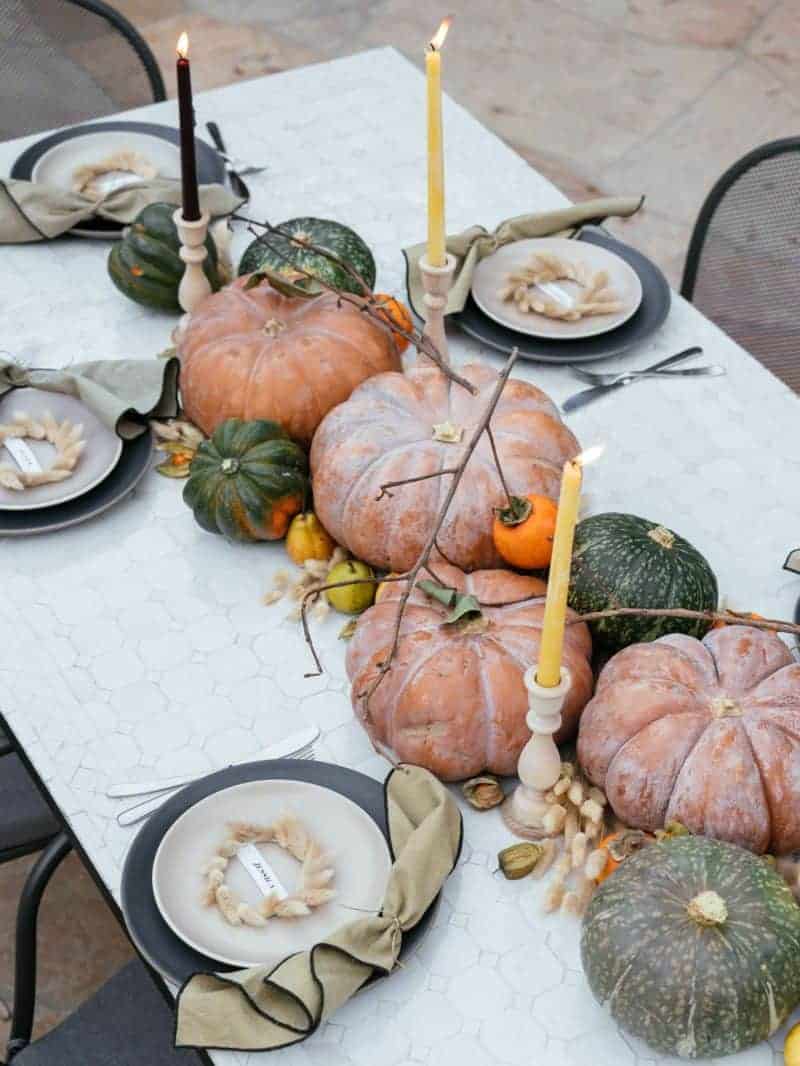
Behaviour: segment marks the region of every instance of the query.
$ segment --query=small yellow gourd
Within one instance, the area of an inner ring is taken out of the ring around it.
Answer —
[[[783,1054],[785,1066],[800,1066],[800,1023],[793,1026],[788,1033],[784,1043]]]
[[[338,582],[358,581],[358,583],[343,585],[337,588],[328,588],[325,594],[328,601],[333,608],[345,614],[360,614],[374,603],[376,582],[368,580],[360,581],[358,579],[367,579],[375,577],[372,569],[365,563],[354,560],[348,560],[334,566],[327,575],[326,584],[334,585]]]
[[[326,561],[330,559],[335,549],[335,543],[313,512],[306,512],[296,516],[291,522],[286,538],[286,550],[292,561],[298,565],[303,565],[306,560],[312,559]]]

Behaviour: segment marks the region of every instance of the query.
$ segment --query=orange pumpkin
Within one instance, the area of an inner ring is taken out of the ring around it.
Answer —
[[[499,509],[496,513],[493,525],[493,539],[495,546],[506,563],[522,569],[541,569],[549,566],[552,554],[557,512],[557,503],[548,497],[529,495],[525,497],[512,497],[511,504]]]
[[[400,359],[391,336],[350,303],[339,304],[334,293],[325,293],[311,300],[283,296],[265,283],[247,291],[247,275],[204,300],[180,335],[177,350],[181,363],[181,392],[187,417],[209,434],[227,418],[268,419],[278,422],[291,438],[307,445],[320,421],[331,408],[347,399],[354,388],[373,374],[399,368]]]
[[[467,614],[454,623],[446,621],[451,609],[414,587],[403,615],[398,653],[366,707],[363,696],[390,650],[399,601],[406,582],[386,583],[378,602],[361,616],[347,650],[347,667],[354,710],[373,739],[396,753],[397,759],[425,767],[444,780],[466,779],[486,770],[501,775],[516,773],[517,759],[530,734],[526,722],[528,695],[522,679],[527,667],[538,660],[546,585],[539,579],[502,570],[477,572],[469,575],[441,561],[431,564],[442,584],[476,597],[482,606],[480,615]],[[555,739],[560,742],[574,734],[581,711],[591,695],[594,680],[590,666],[591,642],[587,626],[578,624],[567,627],[563,661],[572,673],[572,683],[563,712],[563,724]],[[512,606],[491,606],[523,599]]]
[[[405,572],[414,564],[427,540],[448,484],[446,475],[397,486],[379,500],[382,484],[427,475],[456,464],[483,413],[497,381],[497,373],[487,365],[473,364],[459,370],[476,388],[476,396],[451,381],[438,368],[414,367],[405,374],[380,374],[367,381],[322,420],[310,451],[316,511],[331,535],[355,556],[381,569]],[[531,383],[514,379],[507,382],[491,423],[508,490],[519,495],[530,492],[557,499],[563,462],[577,453],[579,446],[548,397]],[[465,570],[498,566],[503,562],[492,540],[493,511],[506,500],[487,436],[483,433],[465,471],[440,532],[439,542],[443,555]]]
[[[800,848],[800,667],[779,635],[750,627],[734,625],[708,633],[701,642],[684,634],[672,634],[648,643],[629,646],[610,660],[601,673],[595,696],[582,716],[577,753],[586,776],[605,791],[614,813],[627,825],[652,832],[672,821],[680,822],[690,832],[722,839],[758,853],[782,854]]]
[[[375,298],[378,302],[381,313],[389,323],[398,326],[408,334],[413,328],[413,321],[410,310],[401,302],[389,294],[376,294]],[[392,336],[401,355],[408,347],[410,342],[407,337],[400,333],[393,331]]]

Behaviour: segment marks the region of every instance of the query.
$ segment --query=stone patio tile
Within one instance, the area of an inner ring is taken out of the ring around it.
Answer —
[[[755,58],[774,76],[780,79],[791,91],[800,96],[800,7],[795,0],[789,0],[778,4],[762,24],[748,45],[748,51]]]
[[[554,0],[559,7],[614,26],[617,30],[654,40],[694,46],[720,48],[736,48],[744,44],[773,6],[776,0],[598,0]]]
[[[310,50],[263,27],[228,23],[200,14],[187,14],[173,16],[143,25],[140,29],[153,50],[160,64],[169,96],[175,95],[175,43],[184,28],[189,33],[193,88],[197,91],[216,87],[313,62],[316,57]]]
[[[605,225],[616,236],[637,248],[654,261],[662,269],[673,288],[679,288],[687,248],[692,228],[690,224],[675,221],[653,210],[647,204],[631,219],[611,219]]]
[[[686,223],[692,223],[709,189],[723,171],[748,150],[775,137],[795,134],[800,126],[800,108],[781,89],[781,84],[753,60],[745,59],[729,70],[683,114],[658,133],[658,137],[644,141],[614,164],[600,172],[605,186],[630,189],[632,183],[647,192],[651,209],[659,214]]]

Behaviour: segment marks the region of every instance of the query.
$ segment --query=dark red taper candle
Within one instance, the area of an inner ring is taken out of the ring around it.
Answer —
[[[185,221],[197,221],[201,216],[199,200],[195,152],[194,127],[195,122],[191,84],[191,76],[188,55],[188,37],[184,32],[179,39],[177,47],[177,88],[179,108],[182,191],[182,214]]]

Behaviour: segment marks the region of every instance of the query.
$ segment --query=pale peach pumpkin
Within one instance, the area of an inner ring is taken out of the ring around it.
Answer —
[[[409,569],[420,555],[449,484],[448,475],[396,487],[378,501],[382,484],[428,474],[456,465],[485,408],[498,377],[495,370],[479,363],[459,370],[478,390],[474,396],[433,367],[414,367],[404,374],[378,374],[356,389],[350,399],[327,414],[314,437],[311,464],[317,514],[336,541],[373,566],[401,572]],[[514,378],[507,383],[491,423],[506,481],[512,494],[558,496],[563,462],[579,452],[577,441],[561,421],[557,410],[546,394],[531,384]],[[488,436],[483,434],[469,462],[441,530],[439,544],[444,555],[465,570],[503,565],[492,540],[493,508],[504,505],[506,498],[494,463]]]
[[[525,721],[529,703],[522,675],[538,658],[546,585],[538,579],[505,571],[479,571],[469,575],[441,561],[433,565],[438,579],[447,586],[476,596],[482,605],[482,615],[447,624],[448,609],[415,587],[404,612],[398,654],[366,707],[363,695],[389,651],[404,581],[385,584],[379,601],[361,616],[348,647],[347,667],[354,710],[372,737],[395,753],[399,760],[428,768],[443,780],[460,780],[486,770],[499,774],[514,774],[521,749],[531,736]],[[568,627],[563,660],[572,673],[572,685],[563,712],[563,726],[555,738],[560,742],[575,734],[579,715],[592,694],[591,641],[587,627],[578,623]],[[526,601],[508,606],[490,606],[519,600]]]
[[[278,422],[292,439],[308,445],[319,422],[330,409],[348,398],[353,389],[373,374],[400,368],[400,356],[390,334],[349,303],[337,304],[337,297],[329,292],[312,299],[285,297],[265,283],[246,291],[244,287],[250,276],[244,276],[203,301],[180,336],[177,348],[181,364],[180,388],[187,417],[209,434],[227,418],[268,419]]]
[[[744,625],[711,631],[702,641],[674,633],[650,643],[633,645],[618,653],[602,670],[594,697],[582,716],[578,744],[579,761],[590,780],[605,790],[614,812],[629,826],[652,831],[676,819],[691,831],[728,841],[759,853],[769,851],[780,854],[800,848],[800,665],[794,662],[786,645],[776,634]]]

